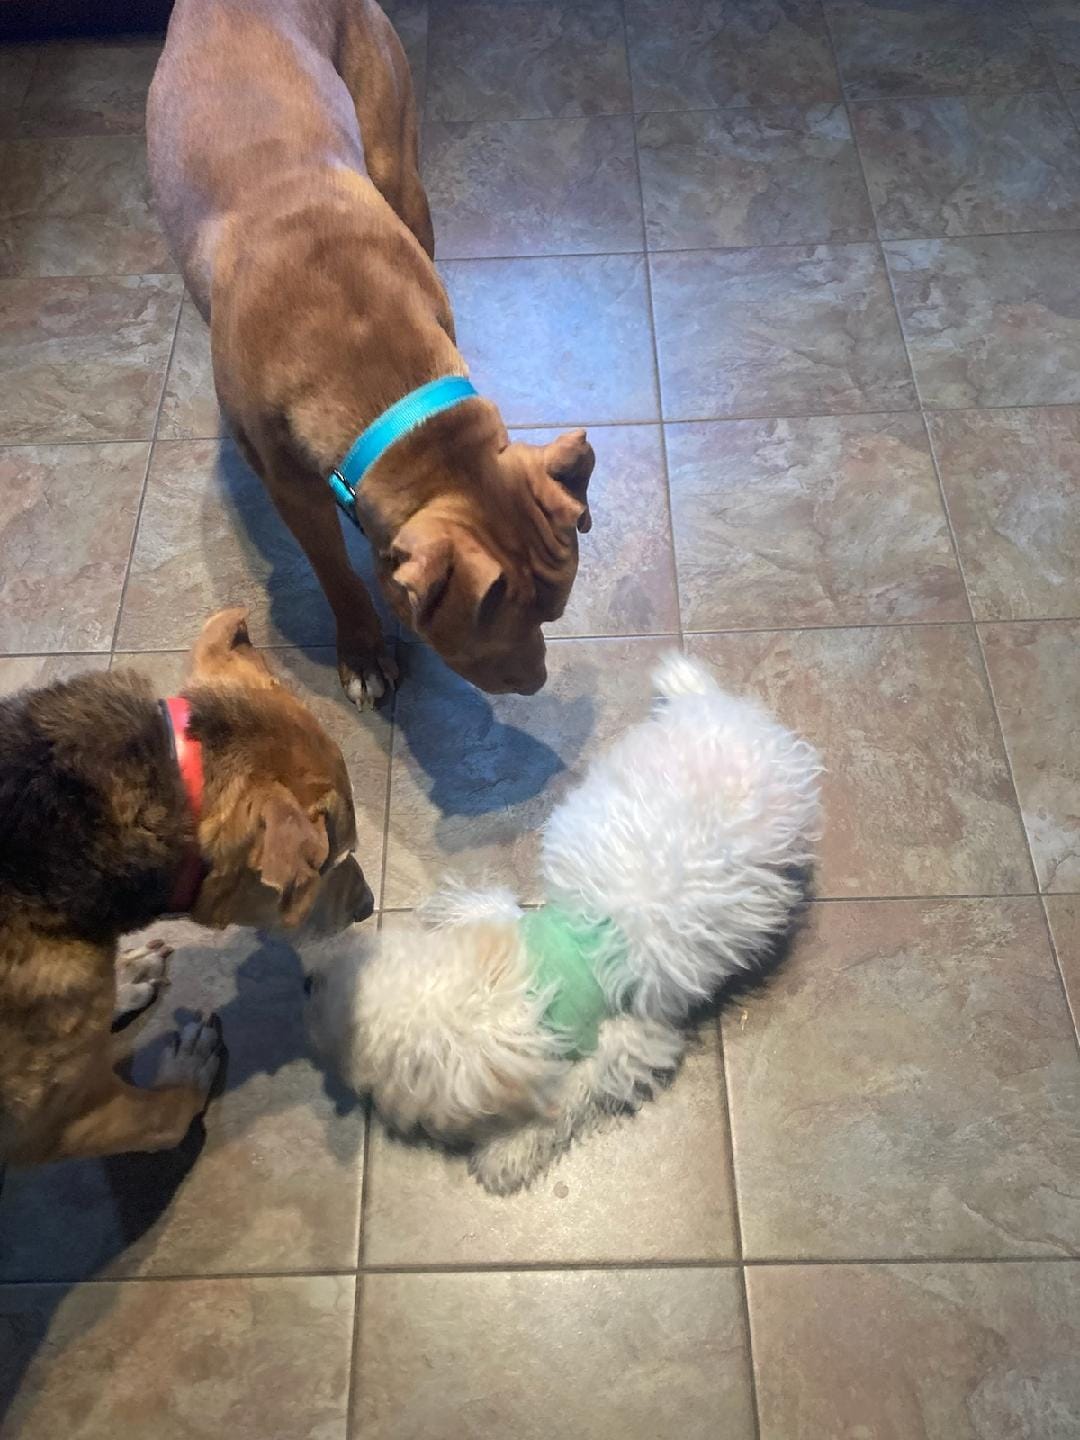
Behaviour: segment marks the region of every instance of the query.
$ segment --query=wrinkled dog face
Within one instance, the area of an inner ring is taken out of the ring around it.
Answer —
[[[595,458],[584,432],[577,430],[541,447],[512,442],[499,452],[488,486],[471,497],[468,509],[458,501],[437,501],[422,509],[399,531],[381,566],[385,592],[399,618],[427,641],[456,672],[487,693],[535,693],[546,681],[545,646],[541,625],[561,617],[578,570],[578,535],[592,526],[586,493]]]
[[[198,922],[218,926],[238,924],[296,935],[334,933],[371,915],[374,899],[355,856],[356,822],[350,783],[342,754],[308,709],[275,677],[265,658],[250,645],[245,611],[233,610],[214,616],[203,629],[190,658],[190,688],[212,688],[213,699],[207,708],[220,732],[214,736],[215,764],[220,767],[218,813],[205,815],[200,831],[210,867],[192,915]]]

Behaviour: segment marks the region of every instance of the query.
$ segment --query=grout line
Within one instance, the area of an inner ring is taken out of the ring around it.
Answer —
[[[314,1278],[355,1277],[359,1280],[372,1275],[465,1275],[582,1272],[651,1272],[660,1271],[798,1268],[833,1268],[864,1267],[1056,1264],[1080,1265],[1080,1256],[1057,1252],[1001,1255],[957,1254],[838,1256],[775,1256],[738,1260],[731,1257],[566,1260],[372,1264],[361,1270],[321,1267],[314,1270],[225,1271],[210,1273],[98,1276],[38,1280],[22,1279],[0,1280],[0,1291],[34,1288],[69,1289],[74,1286],[104,1287],[126,1285],[214,1284],[253,1281],[302,1281]]]
[[[156,444],[156,437],[176,345],[183,305],[183,293],[181,293],[177,309],[169,351],[163,369],[158,401],[155,409],[154,422],[148,447],[144,476],[130,542],[128,556],[109,649],[110,663],[115,653],[145,501],[148,491],[149,475]]]
[[[356,1268],[353,1297],[349,1370],[346,1393],[344,1440],[350,1440],[354,1433],[355,1392],[360,1368],[362,1277],[362,1259],[365,1240],[365,1220],[368,1185],[372,1109],[369,1097],[365,1097],[363,1104],[364,1114],[364,1139],[362,1149],[362,1169],[358,1216],[358,1229],[356,1239]]]
[[[651,265],[648,258],[647,221],[640,161],[637,127],[635,123],[632,127],[633,155],[643,242],[645,250],[643,267],[646,299],[650,329],[653,372],[658,411],[662,418],[664,406],[656,317],[653,297]],[[680,580],[671,495],[670,470],[666,433],[662,420],[659,424],[659,439],[663,471],[665,511],[668,529],[668,547],[678,620],[679,649],[685,650]],[[624,4],[620,9],[624,46],[632,98],[633,94],[633,69],[631,64],[629,36]]]

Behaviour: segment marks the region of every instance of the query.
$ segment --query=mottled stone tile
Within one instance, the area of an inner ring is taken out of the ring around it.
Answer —
[[[42,46],[34,75],[34,84],[24,100],[20,113],[19,132],[27,136],[141,134],[144,129],[147,92],[163,42],[120,40],[115,41],[78,41]]]
[[[451,261],[441,267],[453,303],[459,344],[477,387],[498,404],[508,425],[548,426],[657,419],[658,407],[644,260],[634,256],[577,256],[503,260]]]
[[[639,251],[643,248],[640,194],[634,154],[633,122],[628,115],[510,122],[428,123],[425,131],[424,173],[440,258]]]
[[[0,138],[14,133],[17,126],[19,109],[31,83],[39,49],[29,45],[0,45]]]
[[[636,110],[683,110],[725,106],[743,106],[781,101],[807,102],[839,100],[840,91],[818,0],[673,0],[627,0],[626,11]]]
[[[813,906],[788,958],[765,992],[724,1016],[724,1041],[744,1250],[748,1259],[1080,1254],[1080,1131],[1074,1122],[1080,1100],[1080,1060],[1037,897],[1023,899],[822,903]]]
[[[166,275],[107,278],[20,278],[0,280],[0,443],[148,439],[152,433],[181,297],[180,278]]]
[[[592,530],[579,540],[579,573],[563,617],[546,629],[550,637],[676,634],[680,628],[662,441],[659,426],[598,426],[587,433],[598,459],[589,487],[589,505],[593,520]],[[555,439],[558,430],[526,430],[514,432],[514,437],[537,445]]]
[[[1049,895],[1044,901],[1054,946],[1066,989],[1075,1028],[1080,1039],[1080,895]]]
[[[683,627],[689,631],[967,619],[968,609],[921,417],[902,415],[712,422],[667,426],[669,472]]]
[[[431,651],[417,645],[404,646],[405,680],[397,699],[384,904],[391,908],[409,907],[421,901],[449,872],[468,880],[508,884],[526,901],[540,898],[537,887],[538,827],[582,772],[590,757],[648,711],[650,669],[671,642],[611,639],[560,641],[548,647],[548,683],[536,697],[485,696],[448,671]]]
[[[660,1435],[702,1437],[714,1433],[720,1416],[725,1440],[749,1440],[754,1433],[749,1388],[749,1369],[740,1286],[736,1271],[584,1271],[563,1273],[370,1275],[361,1284],[359,1367],[354,1388],[354,1432],[358,1440],[403,1440],[407,1437],[467,1436],[543,1440],[552,1435],[619,1436],[621,1440],[651,1440]]]
[[[852,116],[881,236],[892,239],[1075,228],[1080,220],[1080,137],[1068,111],[1055,93],[925,98],[853,104]]]
[[[169,366],[157,429],[157,439],[180,440],[214,438],[226,434],[226,426],[218,404],[214,382],[209,329],[189,296],[184,296],[173,351]]]
[[[975,618],[988,620],[1080,617],[1080,410],[1069,407],[942,412],[929,418],[930,431]]]
[[[409,63],[416,102],[422,113],[426,96],[429,7],[427,0],[387,0],[382,7],[389,17],[401,41]]]
[[[120,648],[137,650],[187,647],[205,616],[214,609],[240,604],[250,608],[252,625],[265,643],[332,644],[336,634],[330,609],[304,554],[280,518],[261,482],[243,461],[230,440],[159,441],[154,449],[119,632]],[[346,534],[354,565],[374,589],[370,553],[362,536]]]
[[[1053,82],[1039,39],[1020,7],[1009,0],[824,0],[840,69],[849,98],[1017,91],[1046,88]]]
[[[58,681],[65,681],[83,673],[98,671],[108,668],[109,656],[103,652],[98,654],[29,655],[0,658],[0,696],[8,696],[24,689],[43,687]]]
[[[170,271],[175,268],[152,210],[143,139],[136,136],[11,141],[0,153],[0,274],[16,275],[139,274]]]
[[[428,47],[427,111],[431,119],[451,121],[497,120],[627,113],[631,107],[623,19],[618,0],[592,0],[584,5],[575,0],[539,0],[535,3],[505,4],[490,0],[444,0],[432,8]]]
[[[0,449],[0,651],[108,650],[111,645],[147,463],[147,444],[97,444],[64,446],[19,446]]]
[[[850,245],[659,254],[650,257],[664,417],[691,420],[743,415],[914,409],[915,399],[886,276],[875,245]]]
[[[1034,234],[963,239],[887,242],[884,246],[919,393],[927,408],[1055,404],[1080,402],[1080,234]]]
[[[237,1440],[345,1440],[354,1292],[352,1276],[309,1277],[89,1285],[65,1292],[62,1287],[28,1286],[0,1288],[0,1393],[12,1397],[3,1433],[24,1440],[52,1440],[59,1434],[74,1440],[203,1440],[227,1434]]]
[[[650,114],[638,119],[638,140],[648,242],[653,250],[873,239],[874,224],[845,109],[839,104],[816,105]]]
[[[365,1264],[410,1265],[718,1259],[734,1258],[736,1246],[721,1068],[716,1033],[711,1025],[687,1058],[671,1089],[633,1116],[584,1140],[527,1191],[508,1199],[488,1195],[468,1173],[464,1159],[427,1145],[391,1139],[377,1122],[372,1132],[364,1225]]]
[[[826,769],[822,784],[826,823],[815,887],[820,895],[835,897],[1015,893],[1034,888],[1024,837],[975,638],[968,627],[948,625],[715,635],[689,639],[688,649],[715,664],[721,683],[739,692],[755,694],[821,749]]]
[[[1080,79],[1080,12],[1073,0],[1025,0],[1024,7],[1035,28],[1044,40],[1046,50],[1063,85],[1076,85]]]
[[[872,1436],[874,1440],[1020,1440],[1069,1440],[1080,1428],[1080,1374],[1074,1360],[1080,1337],[1080,1266],[1047,1262],[1010,1265],[797,1266],[750,1269],[747,1282],[753,1332],[761,1440],[791,1440],[795,1436]]]
[[[1041,889],[1048,891],[1080,890],[1080,634],[1080,621],[982,626],[980,631],[993,693]]]

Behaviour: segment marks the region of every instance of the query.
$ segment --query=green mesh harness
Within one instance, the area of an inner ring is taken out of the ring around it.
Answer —
[[[610,919],[594,923],[556,904],[548,904],[536,911],[525,913],[521,922],[523,936],[532,971],[532,990],[537,993],[553,990],[553,997],[544,1014],[544,1024],[567,1037],[567,1056],[578,1058],[595,1050],[601,1021],[614,1012],[595,974],[594,964],[600,951],[609,953],[617,928]]]

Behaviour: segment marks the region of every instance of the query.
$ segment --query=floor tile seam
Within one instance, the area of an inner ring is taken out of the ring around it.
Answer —
[[[1072,1021],[1074,1035],[1077,1044],[1078,1056],[1080,1056],[1080,1005],[1074,1003],[1068,989],[1062,958],[1054,933],[1047,904],[1048,900],[1061,893],[1067,896],[1069,892],[1042,892],[1039,897],[1046,934],[1064,996],[1067,1011]]]
[[[152,437],[148,446],[143,479],[128,551],[128,555],[109,648],[110,664],[115,653],[129,584],[139,531],[149,488],[149,478],[156,441],[156,435],[164,402],[170,369],[175,351],[183,303],[183,295],[181,294],[177,307],[167,359],[163,369],[152,429]]]
[[[508,1260],[460,1262],[372,1263],[357,1270],[326,1267],[292,1271],[234,1271],[74,1277],[55,1279],[0,1279],[0,1292],[40,1289],[70,1290],[87,1287],[204,1285],[216,1284],[298,1282],[323,1279],[354,1280],[360,1282],[369,1277],[514,1274],[704,1272],[790,1268],[818,1268],[960,1266],[1080,1265],[1080,1255],[1057,1252],[996,1254],[927,1252],[918,1254],[748,1256],[740,1260],[730,1257],[579,1259],[548,1261],[516,1261]]]

